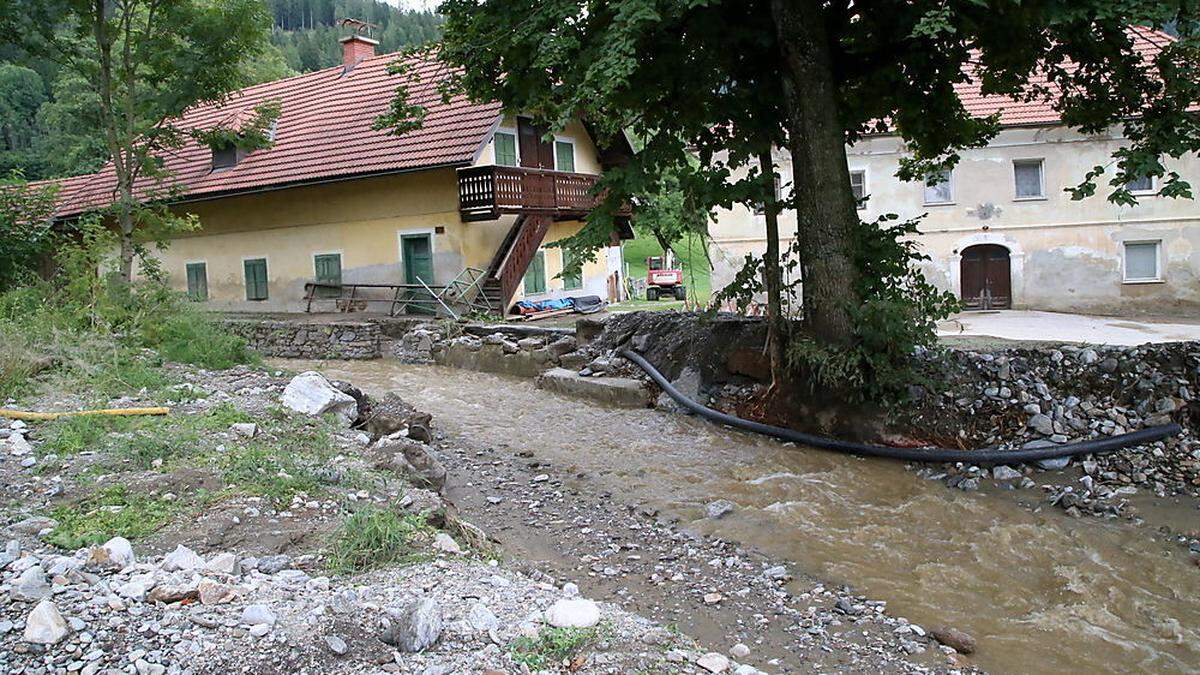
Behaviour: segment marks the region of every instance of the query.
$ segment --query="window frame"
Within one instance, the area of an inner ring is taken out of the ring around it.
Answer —
[[[561,248],[561,275],[564,291],[582,290],[584,283],[584,278],[582,264],[581,264],[579,272],[577,276],[568,276],[565,271],[570,257],[569,249],[565,248]]]
[[[1037,157],[1031,157],[1027,158],[1014,158],[1012,161],[1014,195],[1012,201],[1041,201],[1047,199],[1045,170],[1045,158]],[[1028,195],[1024,196],[1017,194],[1017,169],[1018,165],[1023,165],[1028,166],[1033,165],[1038,167],[1039,187],[1039,195]]]
[[[554,138],[554,160],[555,170],[564,172],[573,173],[577,173],[576,150],[576,145],[574,139],[570,137],[556,135]],[[559,144],[565,145],[569,145],[571,149],[571,169],[564,169],[560,166],[559,157]]]
[[[866,210],[869,201],[868,178],[868,170],[865,168],[850,168],[849,173],[852,194],[854,183],[853,178],[856,173],[862,175],[862,199],[856,198],[856,205],[858,210]]]
[[[1149,180],[1150,184],[1150,187],[1145,189],[1134,189],[1129,187],[1130,183],[1126,183],[1126,187],[1131,195],[1138,196],[1154,196],[1158,194],[1158,184],[1157,177],[1152,175],[1143,177]]]
[[[246,302],[261,302],[269,300],[269,264],[267,256],[248,256],[242,258]],[[249,273],[249,264],[262,262],[263,272],[263,293],[262,297],[251,297],[251,287]]]
[[[521,155],[520,146],[520,137],[515,128],[503,127],[498,127],[493,134],[492,142],[493,158],[493,163],[499,166],[510,166],[515,167],[520,166],[520,159]],[[500,162],[498,144],[496,140],[496,136],[501,134],[511,136],[513,140],[514,162],[511,164],[504,164]]]
[[[533,258],[530,262],[522,281],[522,288],[524,296],[532,296],[545,294],[549,291],[545,261],[545,248],[539,248],[535,253]],[[535,262],[540,258],[541,260],[540,290],[536,290],[536,283],[535,290],[530,290],[529,284],[530,278],[530,274],[535,270]]]
[[[943,206],[955,204],[955,196],[954,169],[948,169],[943,172],[947,175],[945,181],[949,188],[949,196],[948,200],[940,201],[929,201],[929,191],[932,186],[928,182],[927,178],[922,180],[922,197],[924,206]],[[940,182],[933,185],[940,185]]]
[[[1141,239],[1137,240],[1129,240],[1121,242],[1122,283],[1129,285],[1165,283],[1165,279],[1163,275],[1163,241],[1159,239]],[[1151,278],[1129,278],[1128,249],[1129,245],[1154,245],[1155,276]]]
[[[187,294],[190,300],[197,302],[204,302],[209,299],[207,269],[207,260],[194,260],[185,262],[185,281],[187,288]],[[200,267],[203,271],[203,296],[201,297],[193,292],[191,270],[195,267]]]

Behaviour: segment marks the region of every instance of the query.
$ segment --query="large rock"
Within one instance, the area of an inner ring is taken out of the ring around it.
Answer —
[[[699,657],[696,661],[696,665],[710,673],[722,673],[728,670],[730,663],[729,659],[723,655],[715,652],[710,652]]]
[[[356,400],[351,396],[338,390],[322,374],[312,371],[308,371],[295,376],[286,387],[281,398],[282,404],[295,411],[310,415],[332,414],[340,418],[347,426],[358,418],[358,408]]]
[[[188,571],[203,568],[205,564],[203,558],[186,546],[179,544],[175,550],[165,556],[161,567],[166,571],[170,572],[179,571]]]
[[[380,638],[385,643],[396,647],[402,651],[412,653],[419,652],[433,645],[439,639],[442,628],[442,611],[437,602],[428,597],[411,603],[402,609],[390,611]]]
[[[261,604],[253,604],[245,607],[241,616],[241,623],[249,626],[264,625],[273,626],[276,622],[276,617],[269,607]]]
[[[49,600],[44,599],[34,608],[27,618],[23,636],[25,641],[36,644],[51,645],[59,642],[69,635],[71,631],[67,622],[63,617],[54,603]]]
[[[375,464],[376,468],[389,470],[407,475],[419,485],[439,491],[444,487],[447,474],[445,467],[435,455],[430,447],[420,443],[403,439],[385,440],[376,447],[377,460]]]
[[[545,613],[545,619],[548,624],[557,628],[588,628],[598,624],[601,617],[600,609],[596,603],[587,599],[578,598],[574,599],[559,599]]]
[[[91,550],[88,561],[89,565],[111,569],[122,569],[134,563],[135,557],[130,542],[123,537],[114,537],[104,544]]]
[[[583,377],[576,372],[560,368],[554,368],[542,374],[537,380],[537,387],[570,396],[592,399],[619,407],[638,408],[650,407],[653,399],[641,381],[632,378],[610,377]]]
[[[202,605],[209,606],[228,602],[240,596],[240,592],[238,588],[209,579],[203,579],[199,582],[197,590],[198,597]]]
[[[976,648],[976,640],[970,635],[960,630],[950,627],[941,627],[930,631],[931,636],[940,643],[950,647],[963,654],[970,654],[974,652]]]
[[[672,383],[673,387],[687,398],[696,401],[700,400],[702,380],[700,372],[694,368],[689,366],[684,368],[681,374]],[[655,404],[658,409],[670,412],[685,413],[689,411],[673,399],[670,395],[664,391],[659,394]]]
[[[37,602],[47,597],[51,592],[50,586],[46,579],[44,571],[40,565],[35,565],[22,572],[13,585],[10,592],[12,599],[27,602]]]
[[[389,392],[380,400],[371,402],[370,411],[366,418],[365,425],[367,431],[373,439],[377,439],[399,433],[412,440],[427,443],[432,441],[431,425],[432,415],[418,411],[394,392]]]

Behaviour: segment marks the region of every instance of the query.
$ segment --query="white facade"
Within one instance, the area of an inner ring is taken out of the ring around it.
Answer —
[[[1060,126],[1005,128],[986,148],[964,151],[947,184],[932,189],[920,182],[903,182],[895,177],[904,148],[896,137],[871,137],[847,149],[852,182],[861,183],[868,200],[859,213],[865,221],[892,212],[906,219],[928,214],[921,222],[919,243],[931,260],[923,267],[931,282],[964,298],[964,288],[975,298],[972,267],[983,249],[970,247],[988,243],[1004,248],[989,251],[999,257],[1006,253],[1011,299],[1003,304],[1018,308],[1134,315],[1200,314],[1200,202],[1156,196],[1157,184],[1139,195],[1138,206],[1118,206],[1106,200],[1115,166],[1104,176],[1095,196],[1075,202],[1064,190],[1078,184],[1093,166],[1114,164],[1110,154],[1120,145],[1119,137],[1088,137]],[[764,219],[745,208],[720,211],[710,229],[713,239],[714,289],[727,285],[748,251],[760,255],[765,250]],[[1194,156],[1164,163],[1200,189],[1200,161]],[[781,245],[787,247],[795,233],[794,211],[780,214]],[[778,154],[777,163],[785,193],[790,189],[791,167],[786,154]],[[989,278],[1003,273],[1003,262],[995,262]]]

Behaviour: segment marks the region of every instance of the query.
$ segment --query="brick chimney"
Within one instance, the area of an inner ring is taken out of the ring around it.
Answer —
[[[375,55],[375,48],[379,43],[378,41],[359,34],[354,34],[340,39],[343,49],[343,65],[347,68],[351,68],[364,59]]]

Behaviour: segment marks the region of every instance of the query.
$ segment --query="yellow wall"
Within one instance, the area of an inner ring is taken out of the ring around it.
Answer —
[[[560,275],[563,268],[563,249],[547,245],[570,236],[582,229],[584,223],[577,221],[565,221],[553,224],[547,234],[541,249],[545,254],[546,280],[546,293],[525,296],[523,284],[519,284],[515,296],[515,300],[527,299],[538,300],[568,296],[573,297],[588,295],[597,295],[603,299],[607,299],[607,277],[609,273],[606,259],[603,254],[598,254],[582,265],[582,283],[579,289],[564,290],[564,282]]]
[[[560,132],[554,133],[555,140],[566,140],[572,142],[575,147],[575,173],[598,174],[602,173],[602,168],[599,162],[597,149],[581,122],[576,120],[571,122]],[[490,165],[495,163],[494,144],[490,139],[483,148],[475,165]],[[499,125],[498,130],[516,134],[517,128],[516,116],[506,115]],[[517,154],[520,158],[520,141],[519,136],[517,140],[518,150]]]

